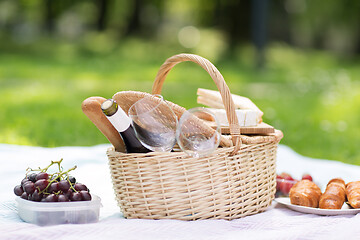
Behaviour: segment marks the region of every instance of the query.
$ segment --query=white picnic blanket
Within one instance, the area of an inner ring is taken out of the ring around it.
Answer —
[[[232,221],[220,220],[187,221],[169,220],[152,220],[126,219],[122,216],[114,198],[106,154],[106,149],[110,146],[105,144],[89,147],[67,147],[47,148],[0,144],[0,239],[64,239],[68,240],[75,239],[124,239],[128,240],[135,239],[287,239],[360,239],[360,215],[321,216],[296,212],[274,202],[270,208],[265,212]],[[33,167],[46,166],[52,160],[58,160],[63,158],[64,168],[69,168],[75,165],[79,166],[74,173],[79,182],[83,182],[96,194],[101,197],[103,206],[100,213],[100,222],[91,224],[72,224],[43,227],[23,222],[17,215],[15,199],[12,188],[21,181],[28,166]],[[296,153],[288,147],[280,145],[278,149],[277,169],[278,173],[285,171],[299,179],[304,172],[311,174],[320,186],[324,186],[332,177],[342,177],[346,182],[360,179],[360,167],[334,161],[314,159],[302,156]]]

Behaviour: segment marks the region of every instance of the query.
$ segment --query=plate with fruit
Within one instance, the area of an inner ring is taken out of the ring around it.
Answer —
[[[91,193],[86,185],[77,181],[76,178],[69,173],[76,169],[76,166],[65,171],[61,165],[62,159],[59,161],[52,161],[47,167],[34,169],[28,168],[24,177],[19,184],[14,187],[14,192],[16,196],[17,207],[20,218],[26,222],[33,223],[39,225],[50,225],[70,223],[88,223],[97,222],[99,218],[99,212],[101,205],[101,201],[99,197]]]

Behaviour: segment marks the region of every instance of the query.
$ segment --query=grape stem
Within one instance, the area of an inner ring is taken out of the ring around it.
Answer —
[[[39,195],[41,193],[46,193],[47,190],[51,184],[59,179],[66,179],[62,176],[66,175],[67,176],[67,180],[70,184],[70,188],[76,192],[77,192],[73,186],[72,185],[69,179],[69,172],[70,172],[76,169],[77,167],[76,165],[66,171],[63,171],[63,167],[61,165],[63,158],[62,158],[58,161],[51,161],[51,162],[47,167],[43,168],[38,167],[38,169],[33,169],[29,167],[25,170],[27,171],[26,176],[28,176],[29,172],[35,171],[46,172],[47,172],[50,167],[55,164],[57,164],[58,168],[58,172],[51,174],[49,174],[50,178],[51,179],[46,187],[41,191],[39,191]],[[39,186],[38,189],[39,190],[40,190]],[[56,176],[58,177],[53,177]]]
[[[71,168],[64,172],[61,172],[62,168],[61,167],[61,170],[59,166],[59,171],[60,171],[58,176],[61,180],[61,178],[65,173],[68,177],[68,173],[71,171],[75,170],[77,168],[76,164],[75,166]],[[51,179],[46,188],[41,191],[40,193],[46,192],[49,187],[51,184],[52,183],[58,180],[56,179],[58,178],[55,178]],[[68,180],[70,184],[70,188],[71,188],[76,191],[72,186],[72,185],[69,180]],[[52,177],[55,173],[51,175]],[[62,162],[62,159],[61,160]]]
[[[26,169],[27,173],[26,176],[29,172],[34,171],[47,172],[47,171],[52,165],[57,164],[58,164],[59,170],[60,173],[61,171],[60,167],[62,160],[63,162],[63,158],[62,158],[58,161],[51,161],[51,162],[47,167],[43,168],[38,167],[38,169],[33,169],[29,167]]]

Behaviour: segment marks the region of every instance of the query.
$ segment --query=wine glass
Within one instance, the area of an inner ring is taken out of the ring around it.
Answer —
[[[132,125],[135,131],[136,136],[143,145],[149,149],[156,152],[170,152],[175,144],[176,142],[176,136],[177,118],[170,106],[166,103],[161,95],[151,95],[143,98],[134,103],[129,109],[128,114],[132,121]]]
[[[182,151],[191,156],[196,157],[200,157],[205,156],[211,153],[219,146],[221,134],[220,126],[219,122],[214,113],[210,110],[206,108],[200,107],[196,107],[188,110],[184,112],[179,121],[177,128],[176,136],[177,142]],[[204,127],[209,121],[215,129]]]

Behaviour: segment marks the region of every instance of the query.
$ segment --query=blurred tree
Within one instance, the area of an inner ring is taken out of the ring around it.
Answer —
[[[279,1],[283,4],[288,15],[290,32],[292,43],[297,46],[327,49],[335,51],[344,54],[354,54],[357,48],[356,46],[359,41],[360,35],[359,29],[360,17],[360,1],[356,0],[345,0],[341,1],[335,0],[329,0],[324,4],[318,1],[302,0],[284,0]]]
[[[265,65],[265,50],[267,38],[267,32],[268,24],[267,26],[268,18],[268,0],[253,0],[251,8],[252,12],[251,17],[251,28],[252,40],[256,48],[255,66],[259,69],[263,69]]]
[[[51,34],[55,32],[56,22],[57,19],[61,14],[72,6],[73,6],[73,1],[69,0],[56,1],[54,0],[43,0],[43,25],[46,32]],[[34,19],[32,19],[27,20],[30,21]]]
[[[135,0],[130,2],[128,9],[128,14],[125,20],[125,25],[123,28],[123,36],[125,37],[132,36],[153,37],[156,35],[157,29],[161,24],[161,21],[164,9],[164,0]]]
[[[131,10],[130,8],[130,14],[128,18],[127,23],[125,27],[124,35],[127,36],[131,35],[135,35],[139,33],[141,29],[141,23],[140,19],[141,15],[140,16],[141,10],[141,9],[143,6],[143,0],[135,0],[130,2],[132,2]]]
[[[240,42],[248,41],[251,37],[250,32],[251,10],[251,1],[244,1],[232,0],[226,1],[216,0],[216,8],[214,12],[219,15],[216,18],[218,22],[218,27],[224,30],[228,37],[229,53],[232,54],[236,47]]]
[[[269,37],[267,38],[274,40],[278,39],[282,41],[287,43],[292,44],[291,39],[291,35],[290,28],[291,30],[290,21],[290,16],[286,10],[284,4],[284,0],[271,0],[269,3],[269,18],[268,26],[269,24],[268,33]]]
[[[52,33],[54,30],[54,23],[55,17],[54,2],[53,0],[44,0],[44,25],[47,32]]]
[[[98,15],[97,20],[96,26],[98,31],[104,31],[107,27],[108,14],[109,0],[97,0]]]
[[[61,33],[57,35],[71,40],[85,35],[83,33],[95,30],[112,33],[118,32],[121,37],[133,36],[150,38],[156,35],[159,29],[167,31],[172,34],[187,25],[192,25],[198,28],[209,28],[223,35],[227,38],[229,57],[238,45],[252,40],[251,22],[259,20],[261,16],[256,13],[252,14],[253,4],[257,1],[261,4],[267,1],[254,0],[250,1],[230,0],[200,0],[196,1],[162,0],[80,0],[76,1],[66,0],[15,0],[0,0],[0,30],[7,35],[16,35],[17,41],[26,34]],[[269,0],[268,19],[267,23],[269,32],[268,41],[284,41],[294,46],[328,49],[349,54],[360,53],[360,0],[327,0],[325,5],[322,1],[302,0]],[[79,32],[71,33],[72,39],[62,32]],[[187,14],[181,13],[184,9],[191,13]],[[36,37],[30,37],[27,39],[36,39]]]

